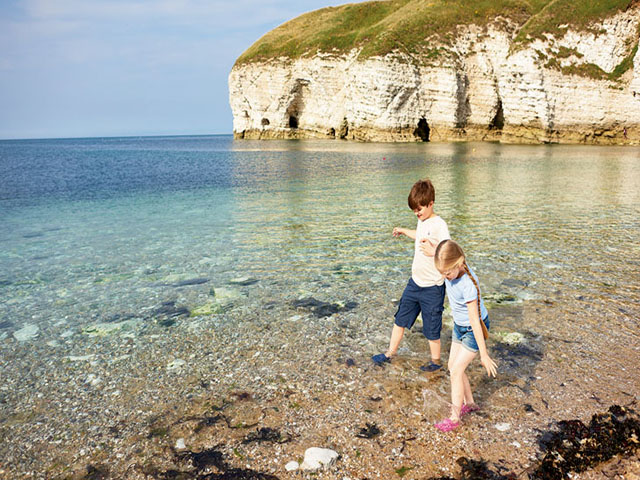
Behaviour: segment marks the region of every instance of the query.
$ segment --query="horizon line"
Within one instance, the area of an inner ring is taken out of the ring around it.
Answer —
[[[169,137],[198,137],[221,136],[233,136],[233,133],[212,133],[208,134],[158,134],[128,135],[110,135],[104,136],[96,135],[72,137],[65,136],[57,137],[28,137],[6,138],[0,137],[0,141],[16,141],[39,140],[77,140],[100,139],[134,138],[146,138]]]

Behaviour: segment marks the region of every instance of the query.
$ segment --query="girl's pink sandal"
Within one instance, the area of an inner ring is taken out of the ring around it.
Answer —
[[[467,404],[463,404],[461,408],[460,416],[461,414],[461,416],[478,411],[481,408],[477,405],[473,404],[471,405]]]
[[[453,421],[449,418],[445,418],[444,420],[435,424],[435,428],[436,428],[443,432],[448,432],[453,430],[459,426],[460,424],[459,422],[455,422]]]

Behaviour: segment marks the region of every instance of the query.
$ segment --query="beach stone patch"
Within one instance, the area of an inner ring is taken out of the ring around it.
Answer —
[[[305,297],[293,301],[292,304],[295,308],[302,308],[311,311],[316,318],[321,318],[333,315],[333,314],[351,310],[358,306],[358,302],[351,301],[344,304],[340,303],[332,303],[321,301],[312,297]]]
[[[312,447],[305,450],[304,460],[300,467],[303,470],[317,470],[330,467],[336,462],[339,457],[338,453],[330,449],[316,447]]]
[[[25,324],[21,329],[14,332],[13,335],[16,340],[20,342],[24,342],[30,340],[34,338],[38,335],[39,329],[38,325],[32,324]]]
[[[9,329],[9,328],[13,327],[14,324],[10,321],[9,320],[5,320],[5,321],[0,322],[0,329]]]

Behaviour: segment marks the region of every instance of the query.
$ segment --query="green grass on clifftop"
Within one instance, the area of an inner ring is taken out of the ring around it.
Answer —
[[[361,48],[360,58],[365,58],[397,51],[412,54],[431,52],[428,40],[437,34],[439,43],[447,43],[453,39],[451,35],[457,26],[473,24],[483,26],[494,21],[499,17],[508,18],[521,27],[515,41],[525,43],[546,33],[559,34],[569,26],[579,29],[585,29],[593,22],[614,14],[629,7],[635,0],[386,0],[366,2],[326,8],[304,14],[267,33],[238,58],[237,64],[259,61],[280,57],[297,58],[306,54],[321,52],[338,54],[347,52],[354,48]]]

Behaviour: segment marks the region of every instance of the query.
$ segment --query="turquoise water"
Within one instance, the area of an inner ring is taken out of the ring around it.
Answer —
[[[1,191],[0,282],[3,297],[0,334],[7,338],[26,323],[39,326],[39,340],[56,339],[62,331],[123,317],[140,317],[165,302],[177,302],[190,310],[210,301],[211,287],[227,285],[240,277],[255,285],[234,304],[258,309],[267,302],[297,297],[321,289],[323,300],[347,301],[357,296],[398,297],[410,270],[411,244],[389,235],[395,225],[414,227],[415,219],[405,203],[408,190],[416,179],[429,176],[437,188],[436,210],[449,224],[452,234],[466,249],[488,296],[505,290],[505,279],[519,299],[551,297],[568,301],[572,309],[578,296],[617,306],[613,310],[637,319],[639,246],[640,156],[639,149],[566,146],[510,146],[491,144],[435,144],[399,145],[328,142],[237,142],[226,136],[21,141],[0,142]],[[200,279],[200,284],[176,288],[177,282]]]

